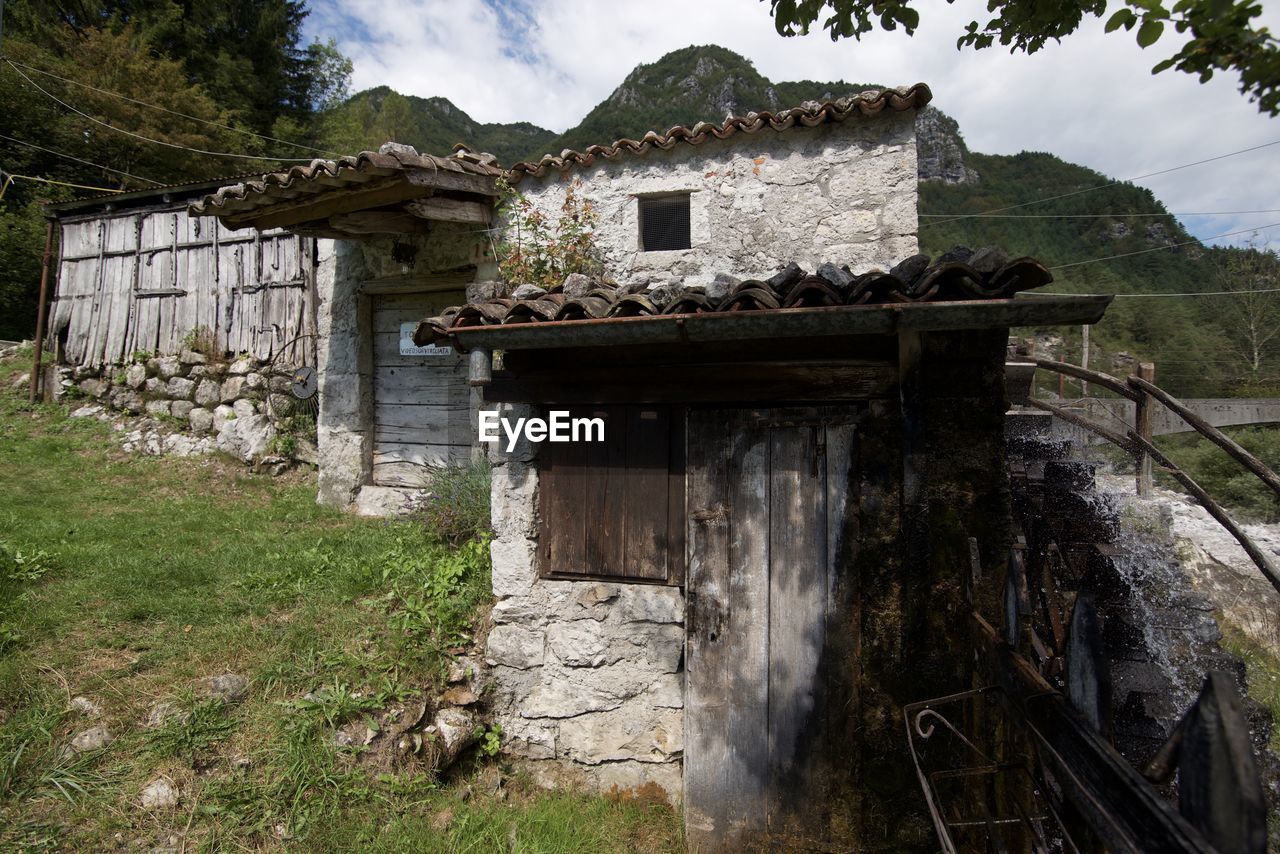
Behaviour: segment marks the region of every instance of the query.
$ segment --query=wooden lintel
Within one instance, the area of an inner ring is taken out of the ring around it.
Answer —
[[[445,169],[411,169],[404,172],[405,177],[411,184],[432,189],[470,193],[490,197],[497,197],[496,178],[465,172],[457,172]]]
[[[353,189],[332,189],[304,199],[284,201],[225,218],[229,226],[252,225],[260,230],[277,227],[287,228],[298,224],[325,220],[337,214],[367,210],[410,200],[431,194],[430,188],[410,183],[398,177]]]
[[[487,225],[490,221],[493,208],[492,204],[488,202],[466,201],[433,196],[410,202],[403,206],[413,216],[426,220]]]
[[[334,228],[345,232],[363,234],[426,234],[429,230],[429,224],[422,219],[401,211],[379,211],[355,211],[330,217],[329,224]]]
[[[303,223],[289,229],[294,234],[304,237],[355,240],[367,239],[370,235],[364,234],[358,234],[341,230],[330,226],[327,221]]]

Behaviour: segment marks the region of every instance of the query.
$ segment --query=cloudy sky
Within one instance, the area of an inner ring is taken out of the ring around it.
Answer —
[[[985,20],[983,0],[923,3],[923,24],[914,37],[878,31],[858,41],[831,42],[824,32],[788,39],[775,34],[767,0],[648,0],[642,3],[603,3],[580,0],[313,0],[309,32],[320,39],[334,38],[355,64],[354,90],[385,84],[405,94],[445,97],[480,121],[528,121],[558,131],[569,128],[609,95],[633,67],[690,44],[718,44],[746,56],[769,80],[873,80],[895,85],[926,81],[934,91],[934,105],[957,119],[971,150],[1002,154],[1041,149],[1117,178],[1130,178],[1280,140],[1280,119],[1265,118],[1237,90],[1234,75],[1219,75],[1203,86],[1195,77],[1171,70],[1152,77],[1150,67],[1176,50],[1175,33],[1143,51],[1128,33],[1104,34],[1100,22],[1091,22],[1071,37],[1030,57],[999,49],[957,51],[953,43],[969,19]],[[1189,215],[1204,212],[1280,209],[1280,145],[1276,146],[1137,181],[1154,192],[1200,238],[1280,222],[1280,213]],[[1280,249],[1280,226],[1259,232],[1260,242]],[[1280,29],[1280,11],[1274,6],[1263,14],[1272,31]],[[1212,241],[1238,244],[1247,234]]]

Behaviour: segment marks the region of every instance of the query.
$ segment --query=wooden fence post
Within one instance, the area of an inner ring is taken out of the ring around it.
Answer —
[[[1152,399],[1147,392],[1139,390],[1139,396],[1136,402],[1135,417],[1135,432],[1148,443],[1152,441],[1153,436],[1152,413]],[[1152,492],[1153,480],[1153,465],[1151,455],[1144,450],[1139,450],[1137,458],[1137,495],[1142,498],[1149,498]],[[1139,363],[1136,376],[1153,384],[1155,375],[1154,363]]]

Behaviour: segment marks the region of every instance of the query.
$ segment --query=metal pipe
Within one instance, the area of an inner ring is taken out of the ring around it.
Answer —
[[[36,328],[35,333],[33,366],[31,374],[29,393],[29,402],[34,403],[37,399],[41,380],[42,354],[44,339],[44,329],[46,322],[46,311],[49,269],[52,255],[54,220],[50,218],[47,221],[45,249],[43,254]]]

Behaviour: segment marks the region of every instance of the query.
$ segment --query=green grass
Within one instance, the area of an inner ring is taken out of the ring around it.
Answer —
[[[427,851],[680,850],[679,820],[670,808],[569,793],[545,793],[515,775],[495,791],[475,785],[475,775],[495,773],[494,759],[470,758],[444,782],[412,764],[389,773],[357,763],[352,749],[333,746],[333,727],[366,718],[388,703],[411,702],[440,686],[451,649],[467,647],[489,601],[487,549],[482,541],[450,546],[417,523],[358,519],[316,506],[314,484],[305,477],[273,479],[220,459],[164,460],[124,454],[107,424],[67,417],[65,406],[31,405],[9,385],[23,363],[0,363],[0,591],[0,848],[96,849],[154,845],[179,834],[188,850],[265,849]],[[200,679],[227,671],[250,679],[249,699],[233,707],[199,699]],[[179,785],[183,798],[175,809],[147,812],[137,805],[142,787],[162,773]],[[74,733],[96,723],[106,725],[116,739],[103,751],[67,757],[63,749]],[[170,702],[183,713],[154,730],[144,724],[156,702]],[[90,696],[103,710],[92,722],[67,709],[75,695]]]

